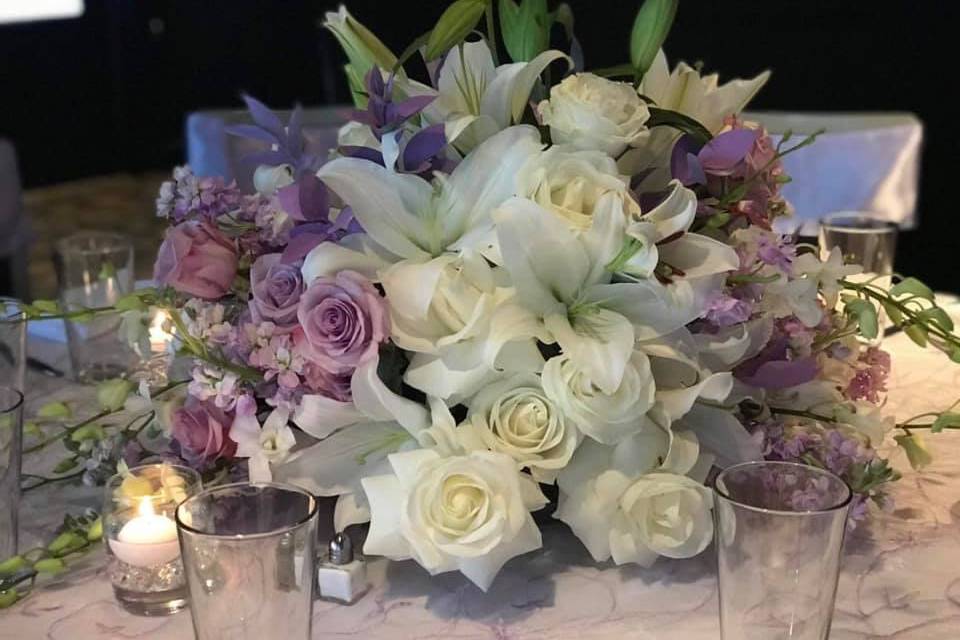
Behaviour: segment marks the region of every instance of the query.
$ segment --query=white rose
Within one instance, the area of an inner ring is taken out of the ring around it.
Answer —
[[[614,160],[602,152],[590,150],[577,151],[553,146],[527,163],[517,176],[517,194],[535,201],[544,208],[555,213],[579,230],[585,230],[590,227],[594,213],[600,207],[611,206],[627,215],[640,215],[640,208],[630,194],[627,179],[619,174]]]
[[[401,347],[409,351],[434,354],[440,354],[447,347],[481,336],[489,323],[492,311],[497,304],[508,296],[510,291],[497,285],[498,272],[476,251],[465,250],[458,254],[445,254],[424,263],[403,260],[380,274],[390,305],[393,340]]]
[[[556,144],[571,144],[577,148],[600,150],[613,157],[620,155],[627,147],[636,145],[649,132],[645,125],[649,117],[649,111],[646,104],[630,84],[608,80],[590,73],[580,73],[568,76],[560,83],[551,88],[549,100],[539,103],[538,110],[542,122],[550,128],[552,141]]]
[[[582,433],[599,442],[613,445],[642,428],[642,418],[654,404],[656,386],[648,358],[643,352],[634,352],[627,364],[619,387],[611,394],[604,393],[595,383],[564,354],[548,360],[543,369],[542,384],[546,394],[578,427]]]
[[[689,477],[670,473],[655,472],[632,479],[619,471],[609,470],[574,490],[571,494],[562,493],[555,517],[567,523],[597,561],[604,561],[612,557],[617,564],[634,563],[649,567],[658,556],[685,558],[698,554],[708,545],[713,535],[713,523],[711,515],[712,495],[709,489]]]
[[[510,558],[542,547],[541,535],[529,512],[546,505],[546,499],[536,484],[518,472],[512,459],[504,454],[486,451],[473,452],[467,455],[444,458],[434,451],[422,449],[392,455],[388,458],[394,474],[363,478],[362,484],[370,504],[371,523],[363,553],[382,555],[394,560],[413,559],[433,575],[458,570],[485,592],[498,571]]]
[[[579,435],[576,428],[544,393],[537,374],[518,374],[507,379],[492,384],[481,390],[469,403],[468,423],[462,427],[471,429],[489,449],[507,454],[516,462],[519,468],[528,468],[537,482],[549,483],[554,480],[558,471],[568,463],[579,442]]]

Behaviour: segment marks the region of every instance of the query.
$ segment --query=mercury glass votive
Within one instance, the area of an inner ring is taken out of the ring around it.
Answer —
[[[134,614],[148,616],[167,615],[183,609],[188,602],[174,513],[179,504],[201,489],[201,478],[197,472],[185,467],[164,463],[137,466],[114,476],[107,482],[103,522],[108,561],[108,573],[117,599],[124,608]]]
[[[263,640],[267,638],[282,638],[286,640],[309,640],[311,635],[311,615],[316,574],[317,500],[310,494],[293,486],[268,483],[237,483],[209,489],[186,500],[176,511],[185,572],[190,595],[193,626],[198,640]]]

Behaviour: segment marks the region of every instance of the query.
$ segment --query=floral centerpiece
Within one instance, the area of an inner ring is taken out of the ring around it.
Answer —
[[[133,330],[149,307],[169,312],[182,353],[194,360],[190,381],[165,387],[187,392],[164,412],[146,387],[134,404],[165,415],[174,455],[203,470],[246,470],[252,479],[289,481],[336,500],[336,528],[370,521],[365,553],[416,561],[432,574],[457,570],[485,590],[507,559],[542,547],[534,515],[556,490],[554,518],[565,522],[597,561],[642,564],[700,554],[712,539],[710,469],[753,459],[797,460],[829,469],[846,479],[856,494],[851,526],[866,516],[870,502],[887,509],[884,484],[899,477],[877,451],[890,429],[918,466],[926,460],[917,429],[955,427],[959,416],[946,412],[930,423],[896,425],[881,412],[891,357],[869,341],[878,336],[878,308],[922,346],[933,345],[960,361],[960,341],[929,289],[914,279],[902,279],[890,290],[851,277],[861,271],[835,250],[822,260],[815,250],[773,230],[773,221],[791,212],[779,189],[788,179],[780,159],[815,139],[772,136],[740,114],[769,75],[724,83],[683,63],[671,68],[662,50],[677,2],[646,0],[630,35],[630,64],[584,72],[568,6],[550,12],[543,1],[456,0],[430,32],[398,58],[344,8],[327,15],[326,26],[343,46],[356,109],[329,157],[309,154],[298,107],[285,122],[252,97],[245,97],[253,122],[229,130],[265,143],[253,162],[255,194],[181,166],[161,189],[157,212],[171,223],[156,262],[156,289],[139,291],[121,303]],[[78,453],[90,472],[130,450],[140,431],[127,429]]]

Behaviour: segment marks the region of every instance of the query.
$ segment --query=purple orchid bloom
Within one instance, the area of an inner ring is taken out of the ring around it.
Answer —
[[[716,176],[728,176],[734,174],[736,170],[744,161],[759,137],[759,131],[747,129],[734,129],[718,135],[701,147],[697,143],[690,135],[684,135],[676,142],[671,155],[671,172],[673,177],[681,181],[684,185],[707,184],[707,175]]]
[[[367,91],[368,102],[366,110],[353,112],[353,120],[368,125],[379,141],[385,133],[396,129],[410,118],[418,113],[435,99],[433,96],[413,96],[400,102],[394,102],[393,97],[394,74],[390,74],[386,82],[384,82],[381,70],[375,66],[366,74],[365,84]]]
[[[285,264],[294,264],[300,261],[314,248],[325,241],[337,242],[345,236],[362,231],[361,227],[354,217],[350,206],[341,210],[336,219],[332,222],[327,219],[299,224],[291,230],[289,243],[283,251],[280,261]]]
[[[295,176],[314,170],[319,166],[319,158],[314,154],[305,153],[305,141],[302,130],[303,110],[300,104],[296,104],[285,128],[279,117],[261,102],[249,95],[243,93],[242,97],[255,124],[240,124],[226,126],[225,131],[229,134],[258,140],[269,144],[272,149],[250,154],[242,160],[254,165],[267,165],[271,166],[288,165],[293,167]]]
[[[401,132],[400,150],[397,160],[397,170],[403,173],[410,173],[427,177],[431,173],[438,170],[449,171],[448,161],[440,154],[447,144],[444,125],[442,123],[425,127],[408,138]],[[360,146],[341,146],[338,150],[345,156],[363,159],[385,166],[385,162],[382,152],[372,148]]]

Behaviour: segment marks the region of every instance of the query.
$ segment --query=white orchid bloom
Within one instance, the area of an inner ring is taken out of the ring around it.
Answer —
[[[268,482],[272,479],[271,466],[280,464],[286,460],[296,442],[293,433],[288,424],[289,411],[279,408],[274,409],[261,426],[257,418],[255,401],[246,395],[238,402],[237,413],[229,432],[229,437],[237,443],[236,457],[248,458],[249,476],[252,482]]]
[[[679,280],[668,287],[654,281],[610,283],[611,274],[606,268],[620,250],[623,242],[624,217],[608,208],[595,213],[590,229],[581,234],[574,232],[567,223],[530,200],[515,198],[503,204],[495,213],[498,240],[505,267],[510,274],[517,292],[517,300],[533,318],[540,320],[564,352],[599,390],[613,395],[620,385],[635,341],[655,338],[670,333],[703,314],[707,294],[720,286],[720,277],[704,278],[694,281]]]
[[[429,95],[437,97],[422,112],[424,119],[431,124],[444,124],[447,140],[463,153],[467,153],[498,132],[519,121],[529,100],[530,94],[540,74],[555,60],[570,60],[564,53],[554,50],[543,51],[531,61],[505,64],[495,67],[486,41],[464,43],[450,50],[440,69],[437,89],[409,80],[398,78],[395,85],[406,95]]]
[[[851,275],[862,273],[862,267],[855,264],[844,264],[843,253],[839,247],[832,247],[828,257],[824,262],[812,253],[801,254],[795,261],[794,266],[795,272],[816,282],[820,292],[823,296],[828,309],[836,308],[841,287],[839,281]]]
[[[477,451],[464,455],[444,458],[431,449],[392,454],[388,458],[393,473],[363,479],[362,484],[370,505],[371,525],[364,547],[364,553],[382,555],[394,560],[413,559],[433,575],[457,569],[484,591],[488,589],[497,573],[507,560],[541,547],[541,535],[529,512],[547,503],[537,484],[517,471],[514,461],[503,453]]]
[[[881,446],[887,434],[895,427],[896,421],[894,416],[883,416],[883,408],[867,402],[856,402],[851,405],[839,404],[834,407],[834,416],[838,422],[848,425],[868,438],[872,447],[877,448]]]

